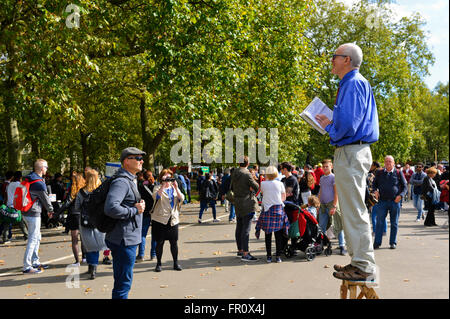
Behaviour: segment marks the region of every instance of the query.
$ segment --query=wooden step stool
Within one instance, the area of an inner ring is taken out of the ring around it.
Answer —
[[[342,285],[341,283],[340,291],[341,299],[347,299],[347,292],[350,291],[350,298],[348,299],[361,299],[366,296],[366,299],[379,299],[379,298],[374,289],[375,288],[369,288],[366,284],[365,282],[350,281],[346,280],[342,280]],[[357,287],[361,288],[360,289],[360,293],[357,297]]]

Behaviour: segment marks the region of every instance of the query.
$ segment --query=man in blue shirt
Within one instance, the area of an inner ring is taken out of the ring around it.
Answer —
[[[370,83],[358,72],[363,58],[362,50],[356,44],[348,43],[338,48],[332,58],[332,73],[341,78],[334,108],[332,121],[322,114],[316,116],[316,120],[328,133],[330,137],[330,143],[336,147],[334,156],[335,182],[343,218],[343,227],[348,250],[352,262],[345,266],[335,265],[333,276],[340,279],[351,280],[374,280],[376,268],[370,226],[370,220],[365,201],[366,180],[372,161],[370,145],[378,140],[379,134],[378,117],[376,105]]]

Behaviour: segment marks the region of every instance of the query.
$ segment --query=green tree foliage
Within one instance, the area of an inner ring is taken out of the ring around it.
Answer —
[[[316,162],[334,154],[327,137],[316,133],[298,115],[315,95],[332,107],[339,79],[330,74],[330,57],[341,43],[355,42],[361,46],[365,55],[361,71],[374,87],[380,118],[381,140],[373,146],[374,159],[380,159],[388,153],[401,161],[432,160],[436,149],[439,159],[448,158],[448,83],[439,86],[432,92],[422,83],[433,58],[426,44],[422,18],[418,15],[395,21],[384,0],[375,5],[363,0],[349,9],[334,0],[266,0],[81,0],[72,2],[79,10],[79,26],[71,29],[66,22],[74,17],[74,7],[66,11],[68,3],[46,0],[4,0],[0,9],[0,119],[4,129],[0,134],[0,169],[30,168],[33,160],[39,157],[48,159],[52,171],[80,170],[87,165],[103,169],[105,161],[117,161],[121,150],[132,145],[144,149],[148,154],[145,160],[147,168],[155,162],[170,166],[169,151],[175,142],[168,139],[173,128],[184,127],[192,134],[193,120],[201,119],[203,128],[213,127],[225,132],[225,128],[278,128],[280,161],[288,160],[299,164]],[[368,24],[375,11],[379,20]]]

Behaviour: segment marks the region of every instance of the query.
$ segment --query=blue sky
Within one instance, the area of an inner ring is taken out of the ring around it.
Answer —
[[[430,75],[424,79],[429,88],[433,89],[439,81],[446,84],[449,80],[449,0],[394,0],[390,5],[395,13],[400,17],[405,16],[410,16],[417,12],[425,19],[426,25],[422,28],[428,33],[427,42],[429,47],[435,58],[435,63],[430,69]],[[337,0],[350,5],[359,0]]]

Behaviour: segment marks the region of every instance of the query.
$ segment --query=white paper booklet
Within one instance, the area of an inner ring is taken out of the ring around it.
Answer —
[[[314,128],[322,134],[325,134],[326,132],[320,125],[314,117],[319,114],[323,114],[331,121],[333,117],[333,111],[324,103],[316,96],[309,105],[305,109],[300,115],[300,116]]]

